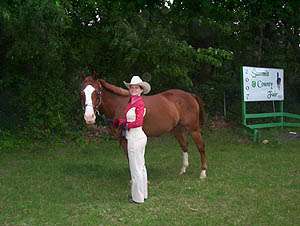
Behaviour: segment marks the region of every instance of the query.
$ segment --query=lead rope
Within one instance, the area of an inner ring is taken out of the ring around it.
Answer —
[[[103,122],[104,120],[104,123],[110,126],[113,124],[113,119],[111,118],[107,118],[104,114],[100,114],[98,110],[96,111],[99,116],[99,118],[100,116]]]

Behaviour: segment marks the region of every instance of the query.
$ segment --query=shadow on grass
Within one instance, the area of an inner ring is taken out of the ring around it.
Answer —
[[[105,180],[114,181],[112,180],[122,181],[127,177],[129,177],[129,173],[128,168],[122,166],[112,165],[105,165],[90,163],[66,163],[62,168],[62,173],[68,176],[77,177],[82,177],[93,178],[101,180]]]
[[[105,165],[89,163],[67,163],[62,168],[62,174],[73,177],[95,179],[103,181],[106,181],[118,183],[124,183],[124,181],[130,180],[130,173],[129,168],[123,165],[122,166],[114,165]],[[152,180],[171,180],[178,176],[172,169],[171,171],[166,169],[150,166],[147,167],[148,177]]]

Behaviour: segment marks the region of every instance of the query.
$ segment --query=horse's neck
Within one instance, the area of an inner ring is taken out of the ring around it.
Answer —
[[[118,95],[110,91],[105,89],[103,93],[102,102],[103,100],[102,107],[102,112],[105,116],[109,118],[113,118],[116,116],[117,112],[116,112],[118,108],[123,105],[127,102],[129,97],[121,96]]]

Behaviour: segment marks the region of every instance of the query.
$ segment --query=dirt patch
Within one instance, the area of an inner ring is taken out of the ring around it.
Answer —
[[[295,140],[300,139],[300,133],[298,132],[289,131],[289,132],[282,133],[280,136],[281,139],[286,140]]]
[[[215,116],[211,121],[209,125],[209,127],[213,129],[228,128],[232,128],[234,126],[233,123],[226,121],[223,116]]]
[[[96,139],[100,140],[102,136],[108,136],[109,132],[109,129],[107,127],[94,125],[89,125],[91,126],[88,126],[84,134],[84,137],[86,141],[90,141]]]

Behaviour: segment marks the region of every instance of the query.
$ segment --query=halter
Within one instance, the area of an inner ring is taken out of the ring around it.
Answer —
[[[100,116],[99,108],[102,103],[102,95],[103,89],[102,87],[98,89],[95,89],[96,95],[98,102],[96,106],[95,106],[92,104],[86,104],[82,107],[84,111],[85,109],[85,108],[89,106],[93,108],[96,113]],[[87,84],[92,86],[95,87],[92,84]]]
[[[97,105],[95,106],[95,110],[98,115],[100,115],[99,110],[99,108],[102,103],[102,91],[103,91],[101,87],[100,89],[96,90],[96,95],[98,100],[99,100]]]

